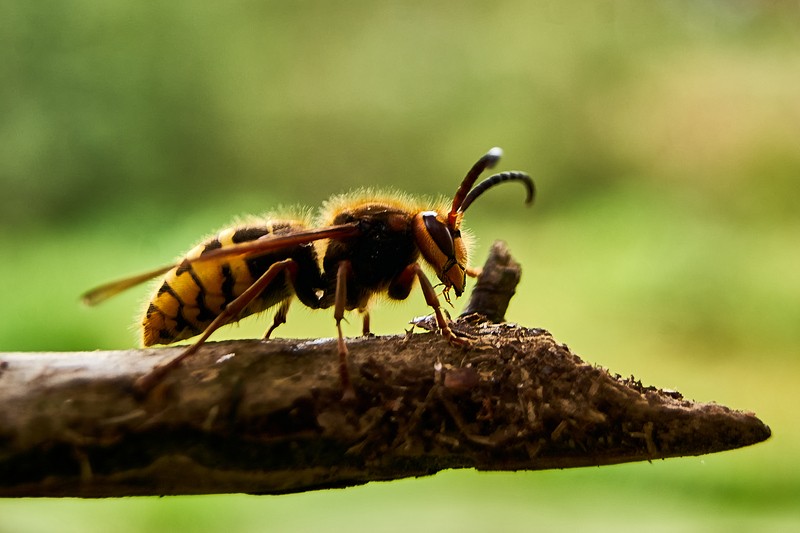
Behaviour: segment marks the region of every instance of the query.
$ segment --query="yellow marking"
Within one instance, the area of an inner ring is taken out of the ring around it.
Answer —
[[[198,258],[201,254],[205,247],[205,243],[201,243],[190,250],[185,256],[188,259],[194,259]]]
[[[212,313],[219,314],[227,303],[223,294],[222,285],[225,279],[222,273],[222,268],[225,263],[211,261],[195,263],[192,268],[195,275],[203,286],[205,290],[203,294],[205,305]]]
[[[223,247],[229,246],[233,244],[233,236],[238,228],[234,227],[226,228],[218,233],[217,238]]]
[[[143,346],[151,346],[164,341],[160,338],[159,333],[161,330],[166,328],[165,316],[159,311],[155,311],[146,317],[143,323]]]
[[[152,304],[158,308],[165,317],[173,317],[177,316],[180,303],[173,295],[167,292],[164,292],[155,296],[152,301]]]

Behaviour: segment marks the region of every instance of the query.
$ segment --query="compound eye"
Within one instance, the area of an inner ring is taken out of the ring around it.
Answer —
[[[441,252],[449,259],[454,258],[455,254],[455,249],[452,235],[448,226],[437,219],[435,213],[425,214],[422,216],[427,231]]]

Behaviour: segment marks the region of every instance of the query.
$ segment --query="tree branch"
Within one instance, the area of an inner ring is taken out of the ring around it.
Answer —
[[[521,267],[511,256],[504,241],[496,241],[492,246],[487,260],[470,295],[470,299],[461,316],[465,317],[472,314],[480,314],[492,323],[499,323],[505,321],[505,314],[511,299],[521,278]]]
[[[653,388],[585,363],[544,330],[492,323],[474,314],[457,320],[455,329],[477,338],[472,348],[454,347],[433,332],[347,340],[357,400],[342,402],[335,339],[209,342],[145,398],[136,397],[131,386],[137,377],[179,353],[181,348],[69,353],[0,353],[0,496],[71,496],[90,497],[241,492],[279,494],[431,474],[446,468],[476,468],[482,470],[532,470],[597,465],[710,453],[754,444],[768,438],[771,430],[751,413],[736,412],[719,405],[688,402],[676,392]]]

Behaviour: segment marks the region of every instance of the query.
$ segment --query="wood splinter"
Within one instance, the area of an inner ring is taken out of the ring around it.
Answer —
[[[224,493],[280,494],[432,474],[446,468],[475,468],[481,470],[532,470],[598,465],[713,453],[767,440],[771,431],[754,415],[715,404],[688,402],[678,392],[649,387],[586,363],[543,330],[496,322],[506,314],[502,303],[491,312],[493,320],[480,319],[481,307],[470,302],[470,314],[454,322],[453,328],[479,340],[469,347],[454,346],[435,333],[347,339],[356,400],[342,403],[336,339],[207,342],[144,400],[133,394],[133,382],[158,364],[175,356],[182,348],[66,353],[0,353],[0,496],[109,497],[113,496]],[[481,279],[498,279],[492,261],[508,268],[511,263],[504,246],[496,243]]]

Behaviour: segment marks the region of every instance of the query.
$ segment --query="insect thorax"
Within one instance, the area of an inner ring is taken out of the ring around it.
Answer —
[[[323,273],[325,285],[325,294],[323,298],[323,305],[332,303],[335,292],[337,268],[341,261],[349,261],[352,269],[352,274],[349,278],[347,296],[347,309],[363,308],[372,294],[383,290],[409,265],[419,259],[419,250],[415,243],[410,225],[411,215],[404,211],[379,205],[367,205],[356,209],[338,214],[332,223],[337,224],[357,222],[362,232],[358,237],[345,240],[333,240],[328,244],[323,261]]]

